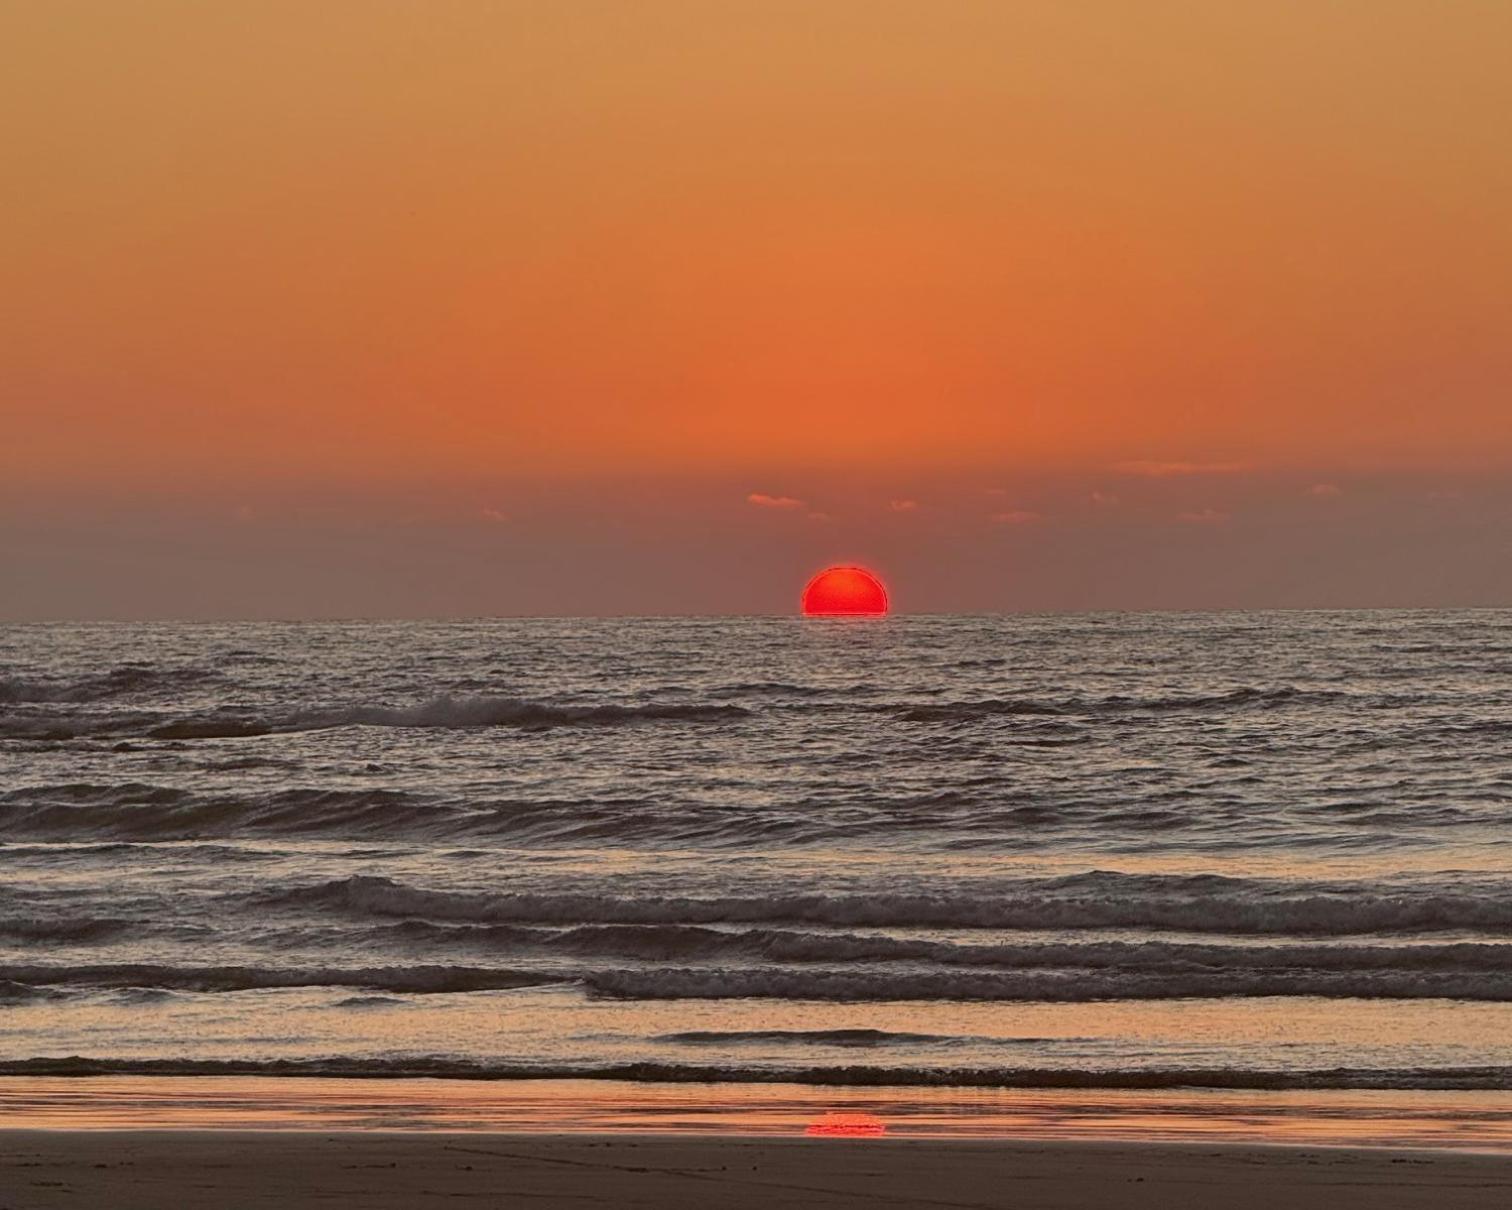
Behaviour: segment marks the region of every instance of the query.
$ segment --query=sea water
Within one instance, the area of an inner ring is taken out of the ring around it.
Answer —
[[[1512,1089],[1512,612],[1468,611],[509,621],[418,623],[27,625],[0,628],[0,1073],[439,1075],[1043,1088]]]

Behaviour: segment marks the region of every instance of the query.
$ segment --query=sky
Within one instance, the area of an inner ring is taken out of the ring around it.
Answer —
[[[873,565],[905,611],[1512,604],[1512,6],[1501,0],[929,0],[228,1],[0,0],[0,619],[790,612],[809,573],[833,561]]]

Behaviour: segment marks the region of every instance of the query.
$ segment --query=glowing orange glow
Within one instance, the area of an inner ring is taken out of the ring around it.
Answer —
[[[886,1134],[886,1125],[877,1115],[861,1112],[837,1112],[831,1111],[812,1121],[807,1125],[805,1133],[810,1136],[839,1137],[876,1137]]]
[[[840,566],[826,569],[814,577],[805,588],[802,599],[802,613],[808,616],[859,615],[884,615],[889,609],[887,592],[879,578],[871,572],[859,567]]]
[[[753,4],[376,5],[357,0],[301,5],[186,5],[171,22],[141,21],[137,5],[84,0],[3,7],[0,140],[28,188],[9,192],[0,246],[10,296],[27,298],[24,334],[4,342],[0,486],[192,485],[428,481],[719,473],[838,467],[859,470],[1217,465],[1479,467],[1512,451],[1504,285],[1511,271],[1505,138],[1495,114],[1512,106],[1512,7],[1356,0],[1324,5],[1013,2]]]

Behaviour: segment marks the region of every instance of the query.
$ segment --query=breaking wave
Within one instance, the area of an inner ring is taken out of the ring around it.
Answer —
[[[845,1087],[963,1087],[1039,1089],[1159,1089],[1272,1090],[1349,1089],[1512,1090],[1512,1066],[1382,1068],[1354,1067],[1302,1070],[1203,1068],[1103,1069],[1014,1067],[758,1066],[640,1062],[609,1064],[494,1063],[443,1058],[330,1058],[266,1060],[154,1059],[107,1059],[73,1056],[0,1060],[0,1075],[54,1076],[143,1075],[204,1076],[251,1075],[294,1077],[395,1078],[439,1078],[485,1080],[593,1079],[666,1083],[729,1083],[794,1084]]]
[[[353,944],[400,942],[429,950],[441,946],[516,954],[623,958],[650,962],[708,960],[763,960],[781,963],[930,963],[944,966],[1117,971],[1221,971],[1250,970],[1483,972],[1512,975],[1512,943],[1456,942],[1437,944],[1218,944],[1155,940],[973,944],[879,933],[812,932],[773,928],[744,929],[690,925],[583,925],[561,928],[520,925],[445,925],[411,919],[376,931]]]
[[[0,978],[0,1005],[21,1005],[55,997],[56,993],[47,988]]]
[[[288,988],[337,987],[403,994],[429,994],[509,990],[531,986],[576,985],[592,996],[630,1000],[707,1000],[774,999],[823,1002],[951,1001],[1082,1003],[1101,1000],[1298,996],[1365,999],[1454,999],[1490,1002],[1512,1002],[1512,970],[1253,966],[1229,969],[1179,966],[1123,969],[1110,967],[986,969],[848,968],[784,965],[743,967],[667,966],[542,968],[435,965],[297,969],[241,966],[178,966],[138,964],[0,965],[0,979],[16,986],[89,990],[143,987],[210,993]]]
[[[58,965],[0,965],[0,983],[31,989],[101,989],[146,988],[209,993],[292,988],[342,987],[410,994],[427,994],[510,989],[562,982],[562,977],[527,971],[428,965],[398,967],[286,969],[274,967],[226,966],[174,966],[159,964],[124,964]]]
[[[838,1002],[939,1001],[1065,1002],[1290,996],[1362,999],[1455,999],[1494,1002],[1512,1002],[1512,973],[1414,971],[1397,969],[1358,971],[1275,969],[1152,971],[1068,970],[1002,971],[922,971],[822,970],[776,967],[757,969],[672,968],[599,971],[584,976],[583,983],[598,995],[631,1000],[694,1000],[767,999]]]
[[[19,706],[0,719],[0,738],[49,741],[116,738],[179,741],[241,738],[358,726],[427,729],[508,728],[530,732],[568,727],[611,727],[658,722],[721,723],[752,717],[752,708],[734,703],[731,698],[808,700],[825,695],[816,687],[778,682],[745,682],[712,688],[705,700],[640,703],[565,704],[503,696],[438,696],[414,705],[357,704],[279,710],[223,707],[203,713],[174,713],[140,700],[218,679],[219,673],[201,668],[161,669],[130,665],[96,677],[61,682],[0,679],[0,702]],[[1325,704],[1350,696],[1340,691],[1306,690],[1285,686],[1247,686],[1208,695],[1068,697],[1052,700],[992,698],[962,701],[857,703],[854,698],[816,704],[812,709],[855,708],[868,715],[884,714],[908,723],[969,722],[1019,717],[1063,720],[1069,729],[1091,716],[1194,711],[1203,713]],[[66,711],[50,707],[107,704],[122,699],[130,699],[133,709]]]
[[[837,895],[788,893],[756,896],[652,898],[587,894],[493,894],[416,888],[383,876],[360,875],[307,886],[261,893],[263,903],[321,907],[376,917],[412,917],[481,923],[802,924],[833,926],[955,927],[1012,930],[1150,928],[1184,932],[1241,935],[1285,934],[1326,936],[1468,930],[1499,934],[1512,932],[1512,898],[1504,882],[1445,894],[1420,888],[1371,889],[1354,884],[1281,883],[1216,876],[1156,876],[1096,872],[1068,878],[1026,879],[1002,888],[966,887],[955,893]]]

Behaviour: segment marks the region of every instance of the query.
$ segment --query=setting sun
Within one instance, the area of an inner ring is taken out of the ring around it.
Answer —
[[[865,615],[883,615],[889,611],[888,595],[880,579],[874,574],[862,568],[850,566],[839,566],[826,569],[814,577],[805,588],[800,606],[805,616]]]

